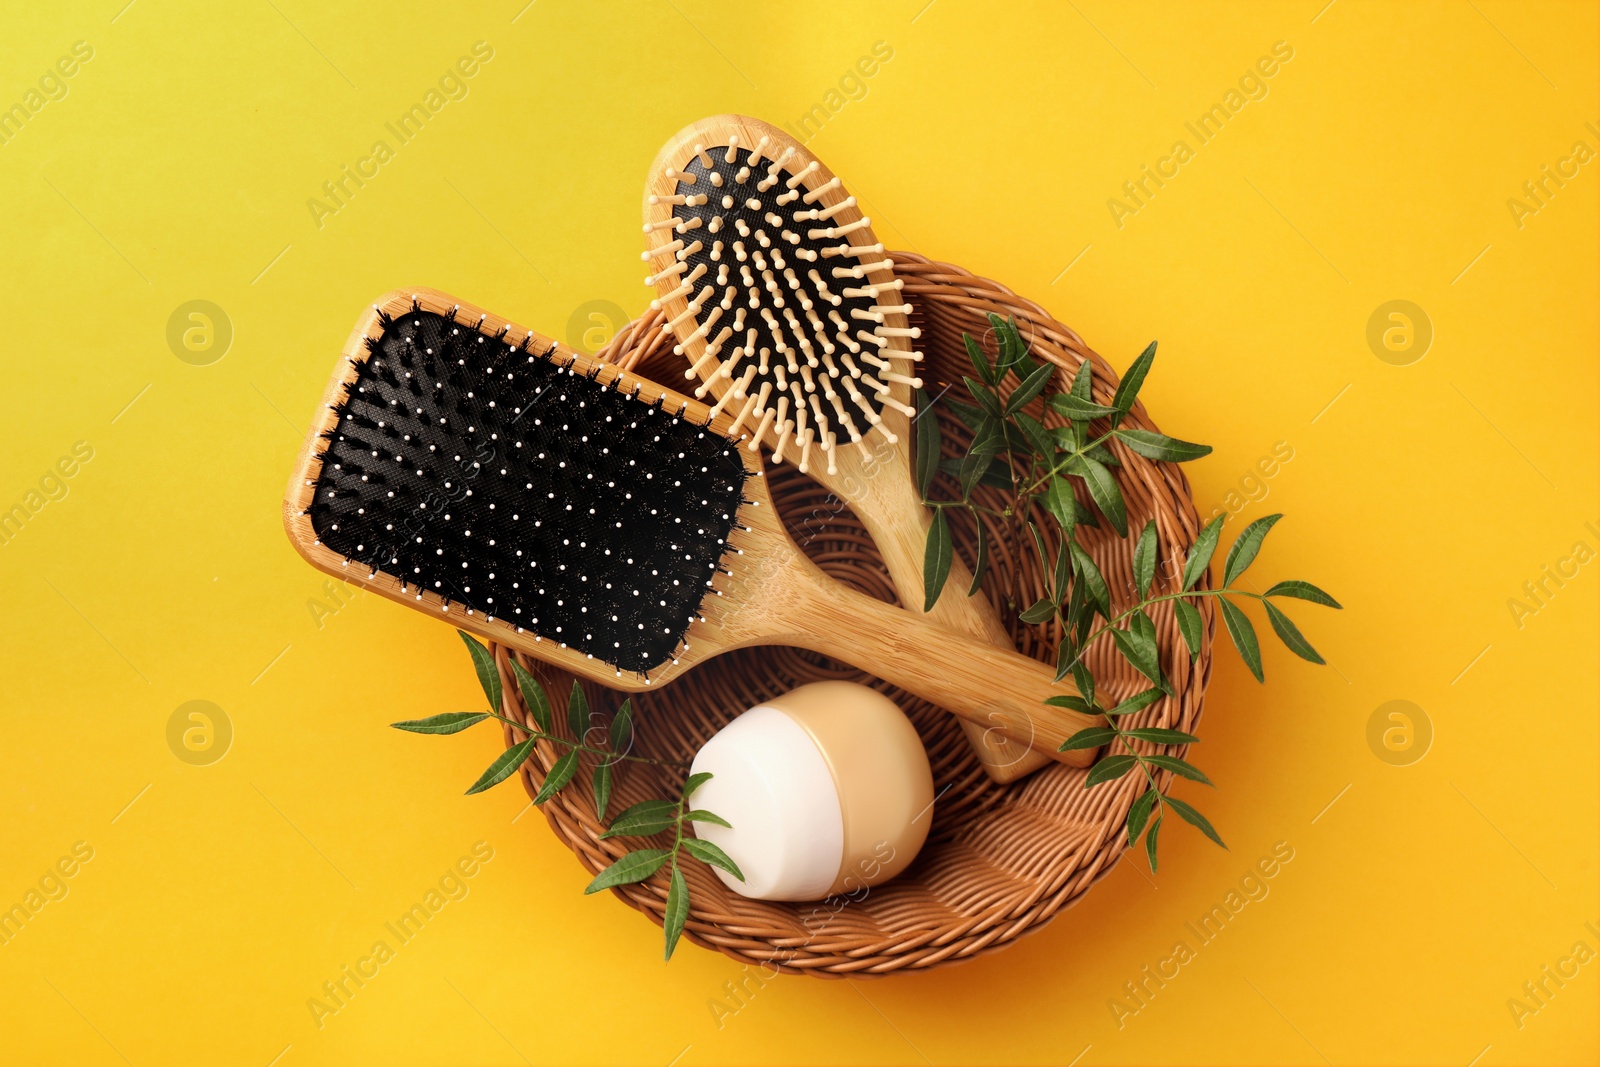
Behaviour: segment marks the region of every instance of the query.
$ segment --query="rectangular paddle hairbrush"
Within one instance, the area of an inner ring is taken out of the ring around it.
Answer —
[[[316,567],[611,688],[634,690],[659,685],[722,651],[765,643],[804,647],[852,664],[959,715],[1050,750],[1093,719],[1041,706],[1046,697],[1072,691],[1039,661],[965,639],[830,579],[793,544],[770,502],[758,451],[740,446],[723,417],[697,402],[432,290],[390,292],[361,317],[339,362],[289,485],[283,513],[291,542]],[[1093,751],[1056,753],[1062,762],[1086,766]]]

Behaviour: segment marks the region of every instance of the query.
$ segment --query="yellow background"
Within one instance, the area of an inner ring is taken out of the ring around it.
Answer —
[[[1505,201],[1596,132],[1596,8],[1588,3],[1379,3],[1008,7],[957,0],[771,13],[670,0],[605,7],[554,0],[375,6],[338,11],[304,0],[13,3],[0,36],[0,107],[19,99],[79,39],[95,54],[0,152],[0,288],[6,296],[0,508],[24,501],[57,459],[85,440],[95,455],[0,551],[6,623],[0,650],[0,906],[17,901],[78,840],[95,855],[0,953],[0,1061],[97,1064],[934,1063],[1594,1063],[1600,961],[1517,1025],[1506,1002],[1583,940],[1596,947],[1596,565],[1591,562],[1519,627],[1506,602],[1596,533],[1596,161],[1519,227]],[[1180,790],[1210,814],[1232,851],[1175,828],[1157,878],[1125,862],[1076,908],[1004,952],[928,974],[849,983],[788,979],[765,986],[719,1028],[710,1006],[739,968],[693,946],[663,965],[658,929],[608,896],[582,897],[586,876],[513,786],[461,796],[499,744],[488,730],[440,741],[399,734],[386,723],[480,702],[459,642],[447,628],[369,596],[317,621],[323,581],[289,549],[277,512],[288,470],[339,346],[365,303],[395,285],[428,283],[561,337],[590,300],[642,309],[638,199],[645,167],[663,140],[692,118],[729,109],[793,123],[880,40],[894,53],[810,143],[863,196],[884,240],[996,277],[1045,304],[1121,368],[1153,337],[1162,352],[1143,397],[1167,431],[1217,446],[1188,471],[1203,511],[1221,504],[1280,440],[1295,453],[1228,525],[1283,510],[1257,578],[1306,577],[1334,592],[1347,610],[1295,612],[1331,665],[1319,670],[1268,647],[1265,688],[1223,647],[1194,757],[1220,788]],[[454,902],[320,1030],[305,1004],[479,840],[495,852]],[[1280,840],[1296,850],[1270,890],[1120,1028],[1108,1004]],[[319,229],[306,205],[448,69],[480,39],[495,54],[428,126]],[[1157,159],[1278,40],[1294,49],[1267,87],[1120,229],[1106,201]],[[1416,302],[1435,329],[1427,356],[1406,367],[1380,362],[1365,342],[1368,316],[1393,298]],[[1414,701],[1433,724],[1432,751],[1405,768],[1382,763],[1367,744],[1367,719],[1389,699]],[[222,306],[235,336],[221,361],[193,367],[168,350],[167,317],[194,298]],[[180,763],[165,741],[173,709],[197,698],[225,709],[233,748],[209,767]]]

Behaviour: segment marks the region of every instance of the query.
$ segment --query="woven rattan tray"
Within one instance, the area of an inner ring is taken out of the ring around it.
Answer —
[[[800,650],[767,647],[724,654],[662,689],[634,696],[637,753],[688,760],[711,735],[746,708],[808,681],[844,678],[876,685],[906,709],[929,750],[937,797],[930,840],[913,865],[890,884],[812,905],[753,901],[730,892],[705,866],[686,860],[693,903],[684,936],[763,970],[829,976],[880,974],[953,962],[996,948],[1046,923],[1108,872],[1126,850],[1125,815],[1144,782],[1134,776],[1085,790],[1085,771],[1054,764],[1012,785],[998,786],[982,772],[953,716],[856,671]],[[963,331],[992,345],[986,314],[1014,316],[1034,355],[1057,363],[1069,378],[1086,359],[1093,364],[1095,401],[1108,404],[1118,382],[1110,365],[1038,305],[985,278],[909,253],[890,253],[923,332],[924,376],[933,395],[972,370],[961,339]],[[772,496],[799,545],[829,573],[887,601],[895,596],[875,549],[852,514],[791,465],[768,468]],[[1175,465],[1147,460],[1112,442],[1131,531],[1156,518],[1163,558],[1152,593],[1175,591],[1180,564],[1200,526],[1186,478]],[[991,532],[991,557],[984,590],[1010,624],[1019,650],[1051,663],[1056,637],[1046,628],[1016,623],[1017,611],[1042,595],[1046,582],[1033,549]],[[1174,694],[1137,716],[1138,724],[1194,730],[1211,667],[1212,601],[1203,597],[1204,651],[1191,663],[1168,601],[1152,608]],[[642,841],[602,841],[586,773],[542,808],[551,828],[589,872],[598,872]],[[684,366],[657,311],[628,325],[601,356],[663,383],[681,382]],[[1115,611],[1133,602],[1132,541],[1104,526],[1087,531],[1086,546],[1109,582]],[[610,813],[638,801],[672,794],[680,783],[652,766],[631,763],[619,767]],[[1087,657],[1100,687],[1119,700],[1147,686],[1105,639]],[[667,890],[665,872],[612,892],[661,925]],[[510,717],[530,721],[511,681],[507,649],[496,648]],[[522,661],[544,680],[559,708],[573,678],[531,660]],[[520,773],[531,795],[558,754],[545,745]],[[965,428],[952,418],[941,418],[947,457],[968,443]],[[975,532],[960,520],[953,524],[956,552],[973,564]],[[591,706],[607,713],[620,703],[621,694],[586,687]],[[1125,424],[1156,429],[1140,405]],[[935,497],[953,498],[953,484],[936,485]],[[1053,534],[1058,528],[1042,514],[1037,525]],[[507,727],[508,744],[524,736]]]

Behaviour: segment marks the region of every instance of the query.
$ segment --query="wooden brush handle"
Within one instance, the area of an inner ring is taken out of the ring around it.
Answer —
[[[1104,723],[1101,719],[1043,705],[1046,698],[1076,692],[1070,681],[1055,682],[1051,667],[1018,653],[985,644],[925,621],[922,614],[893,606],[859,592],[827,576],[799,552],[770,573],[763,596],[772,610],[767,619],[782,628],[762,633],[761,642],[788,644],[816,651],[855,666],[946,709],[965,720],[993,730],[1065,764],[1083,767],[1093,762],[1095,750],[1057,751],[1059,745],[1079,729]]]
[[[919,612],[925,600],[923,565],[926,537],[933,516],[920,500],[902,459],[899,469],[862,469],[860,491],[852,495],[851,506],[879,549],[902,604],[910,611]],[[945,588],[932,610],[922,615],[927,622],[1011,653],[1015,644],[991,605],[981,594],[966,596],[973,577],[958,557],[952,561]],[[1002,733],[999,722],[979,723],[964,719],[962,728],[990,778],[1003,784],[1020,779],[1052,761],[1050,755]],[[1034,712],[1036,722],[1059,719],[1058,709],[1043,706]]]

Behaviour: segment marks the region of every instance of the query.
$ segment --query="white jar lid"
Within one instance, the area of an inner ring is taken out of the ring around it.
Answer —
[[[844,817],[833,773],[812,735],[785,712],[763,704],[747,711],[708,741],[694,759],[690,773],[711,772],[714,777],[693,794],[692,806],[715,812],[734,826],[732,830],[704,822],[692,823],[696,835],[723,848],[746,876],[743,883],[718,868],[715,873],[728,887],[745,896],[771,900],[808,901],[825,897],[840,873],[844,851]]]

